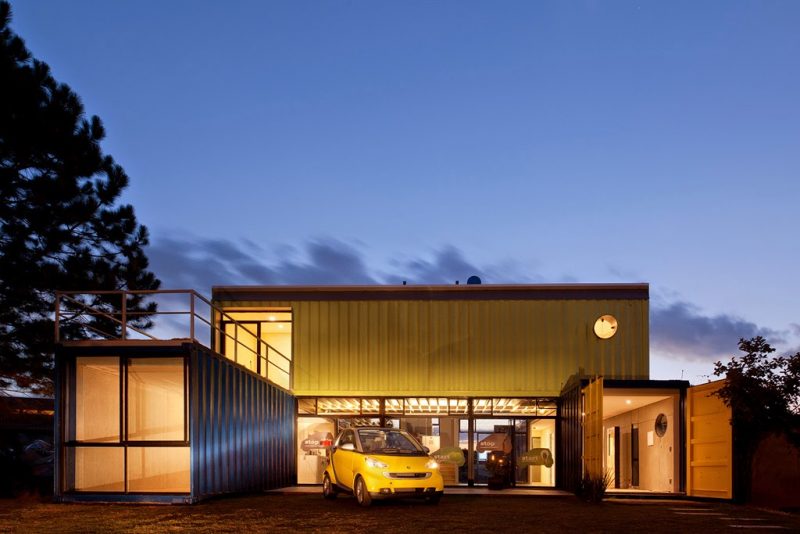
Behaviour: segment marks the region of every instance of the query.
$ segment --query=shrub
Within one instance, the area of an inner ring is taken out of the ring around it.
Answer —
[[[580,483],[576,492],[577,496],[586,502],[599,503],[604,499],[607,488],[610,486],[612,479],[610,472],[606,472],[602,475],[596,475],[585,473],[583,478]]]

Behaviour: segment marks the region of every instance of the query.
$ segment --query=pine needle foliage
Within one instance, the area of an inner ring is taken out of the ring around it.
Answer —
[[[80,98],[66,85],[54,79],[47,64],[32,57],[21,38],[10,29],[11,9],[7,1],[0,3],[0,184],[0,358],[0,387],[19,387],[48,393],[52,387],[53,322],[54,290],[80,290],[157,289],[161,283],[148,268],[148,260],[143,249],[148,244],[148,231],[136,221],[133,207],[118,201],[128,182],[128,176],[110,155],[104,154],[100,145],[106,134],[101,121],[97,116],[86,117]],[[136,321],[137,326],[145,328],[150,324],[147,312],[155,312],[155,306],[140,296],[127,301],[128,310],[144,312]],[[112,311],[121,305],[118,297],[96,297],[88,303]],[[85,334],[85,325],[73,324],[66,327],[65,336]]]

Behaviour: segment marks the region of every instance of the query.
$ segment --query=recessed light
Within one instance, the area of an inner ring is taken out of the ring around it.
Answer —
[[[627,399],[626,401],[625,399],[625,403],[628,405],[632,404],[632,401],[629,399]]]

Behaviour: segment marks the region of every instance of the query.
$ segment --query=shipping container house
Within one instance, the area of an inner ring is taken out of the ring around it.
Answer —
[[[471,285],[443,286],[214,286],[210,303],[191,292],[191,317],[200,302],[208,308],[202,335],[193,325],[189,335],[175,339],[101,339],[61,342],[58,357],[58,461],[56,495],[63,500],[127,500],[192,502],[214,494],[320,483],[330,442],[342,427],[367,424],[400,427],[414,434],[438,458],[447,485],[484,485],[493,480],[493,458],[500,454],[511,462],[505,486],[575,489],[585,472],[611,473],[613,490],[680,494],[698,486],[686,485],[693,458],[686,445],[689,384],[679,381],[649,381],[648,285],[642,284]]]

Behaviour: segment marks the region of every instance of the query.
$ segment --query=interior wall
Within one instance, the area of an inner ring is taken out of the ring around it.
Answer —
[[[620,426],[620,440],[616,445],[620,450],[620,471],[617,475],[620,489],[638,489],[661,492],[675,492],[679,486],[679,456],[677,448],[677,442],[679,406],[679,396],[675,393],[671,398],[662,400],[646,406],[604,420],[604,437],[608,428]],[[631,428],[635,423],[639,429],[639,486],[634,488],[631,484]],[[668,423],[664,437],[659,437],[655,432],[655,421],[659,413],[665,413]]]

